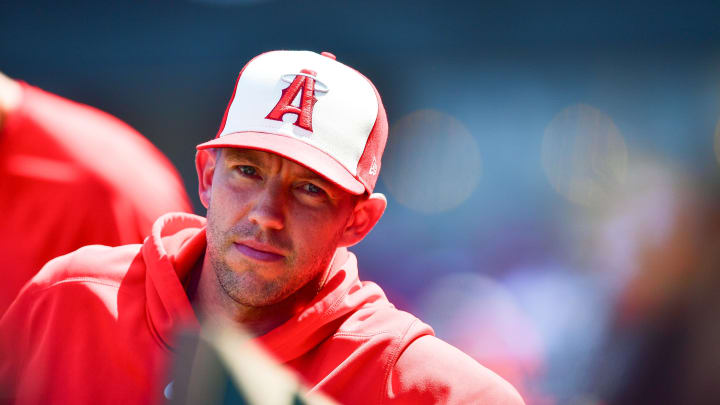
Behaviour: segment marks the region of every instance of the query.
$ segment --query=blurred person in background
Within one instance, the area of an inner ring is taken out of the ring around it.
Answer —
[[[599,229],[605,229],[596,246],[599,256],[604,256],[602,266],[615,286],[614,314],[604,344],[595,361],[593,377],[588,389],[591,398],[603,404],[672,404],[707,405],[720,403],[720,379],[718,372],[720,365],[720,326],[717,313],[720,303],[720,188],[717,179],[701,179],[656,163],[644,164],[640,167],[634,167],[627,185],[607,206]]]
[[[0,267],[2,274],[0,285],[0,317],[5,312],[21,288],[48,260],[90,244],[101,244],[111,246],[142,242],[157,217],[170,211],[192,212],[190,203],[179,175],[168,159],[145,138],[117,118],[91,107],[73,102],[20,81],[14,80],[0,73],[0,205]]]
[[[275,51],[256,56],[242,69],[216,139],[197,146],[196,162],[200,198],[207,210],[207,218],[180,213],[161,216],[144,244],[115,247],[87,247],[51,261],[23,291],[0,324],[22,332],[0,338],[0,355],[7,360],[0,367],[0,380],[17,403],[146,403],[161,400],[165,387],[174,386],[169,373],[171,354],[177,347],[177,328],[198,328],[202,322],[224,322],[242,326],[281,363],[298,373],[313,391],[322,391],[341,403],[456,404],[523,404],[522,399],[511,385],[461,351],[434,336],[433,330],[414,316],[394,308],[378,285],[359,280],[357,257],[346,248],[363,241],[387,208],[385,196],[373,192],[380,170],[388,129],[384,107],[373,84],[357,71],[336,61],[332,54],[301,51]]]

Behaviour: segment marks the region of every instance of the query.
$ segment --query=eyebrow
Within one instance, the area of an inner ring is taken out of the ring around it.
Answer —
[[[335,185],[334,184],[330,182],[323,177],[308,169],[299,177],[316,182],[320,185],[326,188],[331,188]]]
[[[305,180],[310,181],[317,184],[318,186],[322,187],[331,198],[335,199],[339,198],[341,190],[338,186],[331,182],[312,170],[300,164],[290,160],[292,162],[298,165],[302,171],[298,173],[297,178]]]
[[[297,177],[307,180],[313,181],[319,183],[319,185],[325,186],[326,188],[332,186],[333,184],[320,175],[314,171],[298,163],[291,161],[299,166],[300,170]]]
[[[255,165],[261,166],[261,162],[262,163],[255,150],[244,149],[228,148],[224,151],[225,159],[232,161],[245,160]]]

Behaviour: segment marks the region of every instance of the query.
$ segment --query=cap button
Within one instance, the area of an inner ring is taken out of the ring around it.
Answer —
[[[336,60],[336,56],[333,54],[329,52],[322,52],[321,55],[327,57],[331,59]]]

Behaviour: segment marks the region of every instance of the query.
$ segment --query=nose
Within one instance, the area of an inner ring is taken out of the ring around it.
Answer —
[[[279,187],[268,187],[257,195],[256,201],[249,213],[248,219],[262,228],[269,229],[279,230],[284,228],[285,216],[284,214],[286,201]]]

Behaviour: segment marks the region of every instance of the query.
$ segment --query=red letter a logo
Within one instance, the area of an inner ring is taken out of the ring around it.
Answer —
[[[317,100],[314,95],[315,87],[315,79],[316,73],[312,70],[302,69],[301,74],[297,74],[292,82],[287,88],[282,91],[282,96],[274,108],[265,118],[280,121],[282,121],[283,114],[290,113],[295,114],[298,116],[294,124],[306,130],[312,131],[312,113],[314,104]],[[302,92],[300,100],[300,107],[296,107],[291,104],[302,87]]]

